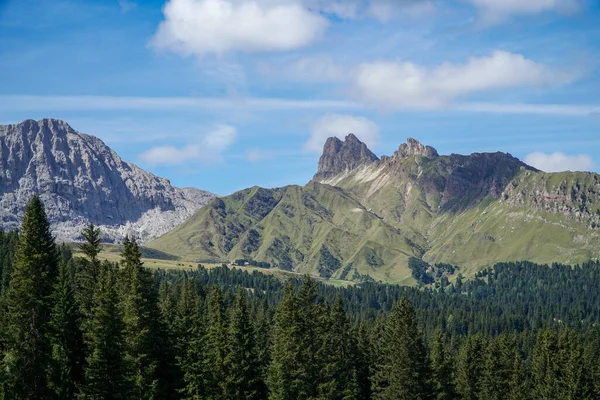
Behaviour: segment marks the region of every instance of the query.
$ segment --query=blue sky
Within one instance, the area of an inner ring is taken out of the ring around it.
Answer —
[[[379,155],[392,153],[409,136],[436,147],[441,154],[505,151],[548,171],[571,169],[599,171],[600,161],[600,3],[595,0],[328,0],[113,0],[0,0],[0,123],[15,123],[27,118],[55,117],[68,121],[74,129],[100,137],[124,158],[181,186],[194,186],[223,195],[255,184],[269,187],[306,183],[315,172],[321,146],[327,136],[355,133]]]

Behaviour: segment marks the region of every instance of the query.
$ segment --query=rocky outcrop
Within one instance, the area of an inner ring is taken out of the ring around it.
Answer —
[[[177,226],[215,196],[208,192],[192,188],[181,189],[172,186],[169,180],[152,175],[133,164],[124,161],[98,138],[75,131],[66,122],[54,119],[44,119],[39,121],[27,120],[21,123],[0,126],[0,226],[4,229],[13,229],[19,226],[25,205],[34,194],[38,193],[44,203],[57,240],[72,241],[80,239],[80,230],[90,221],[100,226],[105,234],[105,240],[119,240],[125,234],[134,235],[143,242],[158,236]]]
[[[346,171],[352,170],[362,165],[374,163],[380,159],[369,150],[365,143],[361,142],[354,134],[348,134],[343,142],[336,137],[332,137],[328,138],[324,146],[323,153],[319,161],[318,167],[318,171],[314,178],[315,181],[322,181],[328,179]]]
[[[394,153],[394,157],[399,158],[407,158],[414,155],[419,156],[425,157],[430,159],[440,156],[434,147],[422,145],[418,140],[412,138],[408,138],[406,143],[401,144],[398,150]]]

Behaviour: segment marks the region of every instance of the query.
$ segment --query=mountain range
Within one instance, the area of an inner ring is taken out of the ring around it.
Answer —
[[[214,198],[214,194],[193,188],[176,188],[166,179],[155,176],[122,159],[99,139],[76,131],[63,121],[54,119],[43,119],[38,121],[26,120],[18,124],[0,125],[0,227],[6,230],[18,228],[26,204],[35,193],[39,194],[44,204],[55,235],[61,241],[79,241],[81,229],[91,221],[101,227],[106,241],[121,240],[125,234],[133,235],[143,242],[147,241],[168,231],[184,221],[201,207]]]
[[[175,254],[185,259],[209,262],[257,260],[278,268],[336,278],[357,279],[367,276],[386,282],[415,283],[408,263],[411,258],[421,259],[432,265],[443,263],[461,266],[463,274],[470,274],[499,261],[527,260],[543,263],[559,262],[570,263],[582,262],[600,256],[600,174],[578,172],[543,173],[507,153],[476,153],[469,155],[439,155],[435,149],[410,138],[391,156],[378,157],[351,133],[343,141],[334,137],[326,140],[316,176],[306,185],[269,189],[254,187],[212,201],[178,227],[148,244],[151,248]]]
[[[352,133],[343,140],[333,137],[326,140],[314,179],[304,186],[291,185],[280,188],[253,187],[222,197],[194,188],[176,188],[166,179],[155,176],[122,159],[98,138],[75,131],[65,122],[53,118],[0,126],[0,225],[4,230],[18,228],[25,204],[35,192],[42,197],[57,240],[79,241],[81,229],[91,221],[101,227],[106,241],[118,241],[126,234],[134,235],[148,247],[190,262],[230,262],[239,260],[264,266],[346,280],[370,279],[410,284],[416,281],[409,264],[416,259],[430,265],[448,264],[460,266],[462,274],[470,274],[500,261],[527,260],[542,263],[577,263],[600,257],[600,174],[579,172],[543,173],[505,152],[440,155],[435,149],[410,138],[390,156],[378,157]]]

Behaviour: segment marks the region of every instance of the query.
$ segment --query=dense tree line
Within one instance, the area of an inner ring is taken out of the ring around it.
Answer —
[[[339,289],[314,281],[308,276],[283,282],[271,276],[223,267],[210,270],[201,267],[193,271],[152,271],[142,266],[141,250],[135,240],[125,237],[120,263],[100,261],[101,232],[91,224],[83,233],[82,256],[74,258],[69,247],[55,244],[42,204],[37,196],[28,204],[20,233],[0,233],[0,353],[0,399],[494,399],[600,399],[600,336],[597,329],[600,318],[600,266],[597,262],[575,267],[558,265],[540,266],[527,263],[500,264],[465,282],[461,277],[453,284],[441,280],[427,287],[415,288],[367,283]]]

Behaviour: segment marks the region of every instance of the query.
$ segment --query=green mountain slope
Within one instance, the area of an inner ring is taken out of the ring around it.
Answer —
[[[334,139],[327,140],[315,179],[305,186],[289,186],[277,189],[250,188],[212,202],[176,229],[148,244],[151,248],[197,261],[225,262],[240,259],[251,259],[270,263],[273,267],[337,278],[360,279],[362,274],[386,282],[414,283],[407,265],[410,257],[421,258],[431,264],[448,263],[461,266],[464,275],[501,261],[528,260],[540,263],[577,263],[600,257],[600,175],[576,172],[552,174],[540,172],[506,153],[476,153],[469,156],[455,155],[441,156],[432,148],[410,139],[390,157],[377,158],[352,134],[344,142]]]
[[[214,200],[186,222],[167,234],[148,244],[151,248],[201,262],[226,262],[238,259],[252,259],[270,263],[275,268],[315,273],[325,277],[337,277],[345,271],[352,276],[357,271],[379,280],[411,283],[412,279],[407,266],[408,258],[422,254],[402,230],[392,227],[339,188],[312,182],[304,187],[292,186],[276,189],[251,188]]]

